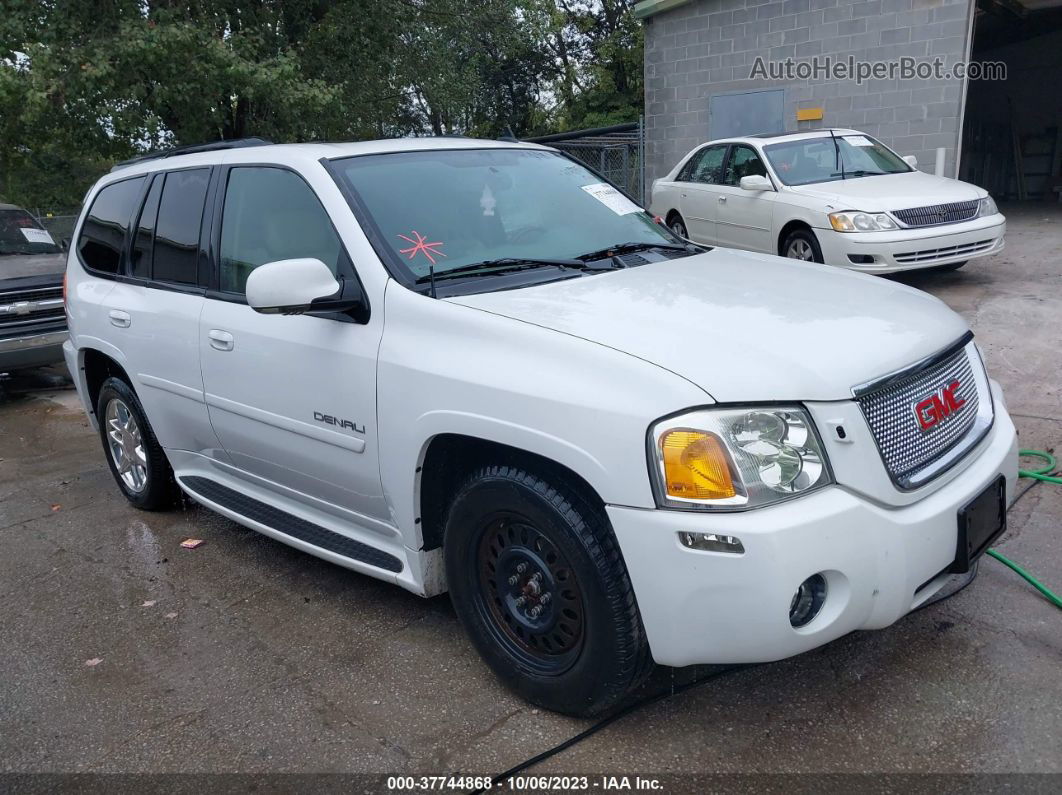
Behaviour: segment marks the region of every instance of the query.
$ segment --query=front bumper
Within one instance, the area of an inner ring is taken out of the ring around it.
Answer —
[[[1000,252],[1005,244],[1006,221],[1000,213],[966,222],[932,227],[902,229],[891,232],[842,233],[829,229],[816,229],[815,233],[820,245],[825,263],[870,273],[891,273],[952,264]],[[868,258],[866,262],[854,262],[852,257],[862,260]]]
[[[46,366],[63,361],[63,344],[68,338],[68,330],[60,330],[17,336],[0,338],[0,372],[5,372],[28,368]]]
[[[964,471],[919,501],[900,507],[884,506],[839,485],[776,506],[739,513],[706,514],[609,506],[607,510],[630,575],[653,657],[659,663],[674,666],[707,663],[745,663],[773,661],[804,652],[858,629],[885,628],[941,590],[948,578],[944,573],[956,557],[958,510],[1002,473],[1006,478],[1009,501],[1017,476],[1017,437],[1012,423],[1001,401],[997,401],[995,421],[988,435],[962,464]],[[795,630],[789,623],[789,604],[800,582],[820,571],[828,579],[828,593],[821,611],[808,625]],[[741,555],[690,550],[679,543],[680,530],[738,536],[746,551]]]

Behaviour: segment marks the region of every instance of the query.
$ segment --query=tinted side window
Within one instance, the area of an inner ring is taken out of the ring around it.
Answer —
[[[132,275],[141,278],[151,278],[152,249],[155,227],[164,178],[162,174],[156,176],[146,198],[136,229],[132,254],[131,271]]]
[[[766,176],[766,169],[761,159],[751,148],[743,146],[733,147],[728,163],[724,185],[738,186],[742,177],[755,175]]]
[[[120,271],[124,241],[145,177],[138,177],[108,185],[98,193],[83,224],[78,241],[78,251],[83,262],[88,268],[104,273],[115,274]]]
[[[692,169],[690,181],[705,184],[719,184],[721,180],[721,173],[723,160],[727,146],[715,146],[704,150]]]
[[[274,261],[297,258],[317,258],[338,274],[342,246],[327,213],[311,189],[300,176],[284,169],[267,167],[238,167],[230,170],[223,209],[220,250],[220,290],[243,294],[248,276],[255,267]]]
[[[184,284],[196,284],[200,233],[210,172],[208,168],[169,172],[165,178],[158,211],[153,254],[153,280]]]

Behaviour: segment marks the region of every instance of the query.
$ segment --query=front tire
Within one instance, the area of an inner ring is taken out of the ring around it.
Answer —
[[[478,469],[458,491],[450,509],[445,532],[445,563],[450,592],[457,615],[479,653],[502,681],[528,701],[548,709],[576,716],[596,715],[619,702],[650,673],[652,663],[630,580],[605,513],[572,490],[557,487],[535,474],[517,467],[493,465]]]
[[[807,229],[796,229],[788,234],[783,244],[782,250],[783,256],[804,261],[823,263],[824,261],[821,249],[813,232]]]
[[[177,502],[180,493],[168,461],[154,434],[136,394],[124,380],[110,376],[102,385],[97,403],[97,417],[99,421],[101,439],[110,470],[123,494],[132,505],[143,510],[159,510],[171,507]]]

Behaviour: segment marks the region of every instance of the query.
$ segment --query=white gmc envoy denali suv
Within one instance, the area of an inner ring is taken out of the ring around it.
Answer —
[[[91,189],[76,229],[66,274],[70,337],[64,352],[119,488],[135,507],[153,510],[175,505],[180,491],[216,512],[311,554],[428,597],[449,591],[458,617],[484,659],[504,682],[538,705],[582,716],[608,709],[638,685],[653,665],[771,661],[806,651],[854,630],[885,627],[932,598],[1002,533],[1017,466],[1016,431],[965,323],[937,299],[906,286],[771,255],[699,247],[680,240],[602,178],[556,151],[536,145],[456,139],[417,139],[347,144],[269,145],[253,140],[186,148],[119,165]]]

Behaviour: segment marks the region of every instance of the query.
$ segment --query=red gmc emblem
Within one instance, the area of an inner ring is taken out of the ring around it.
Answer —
[[[966,403],[965,399],[957,395],[961,383],[956,380],[938,390],[937,392],[913,404],[913,411],[922,431],[927,431],[949,417]]]

